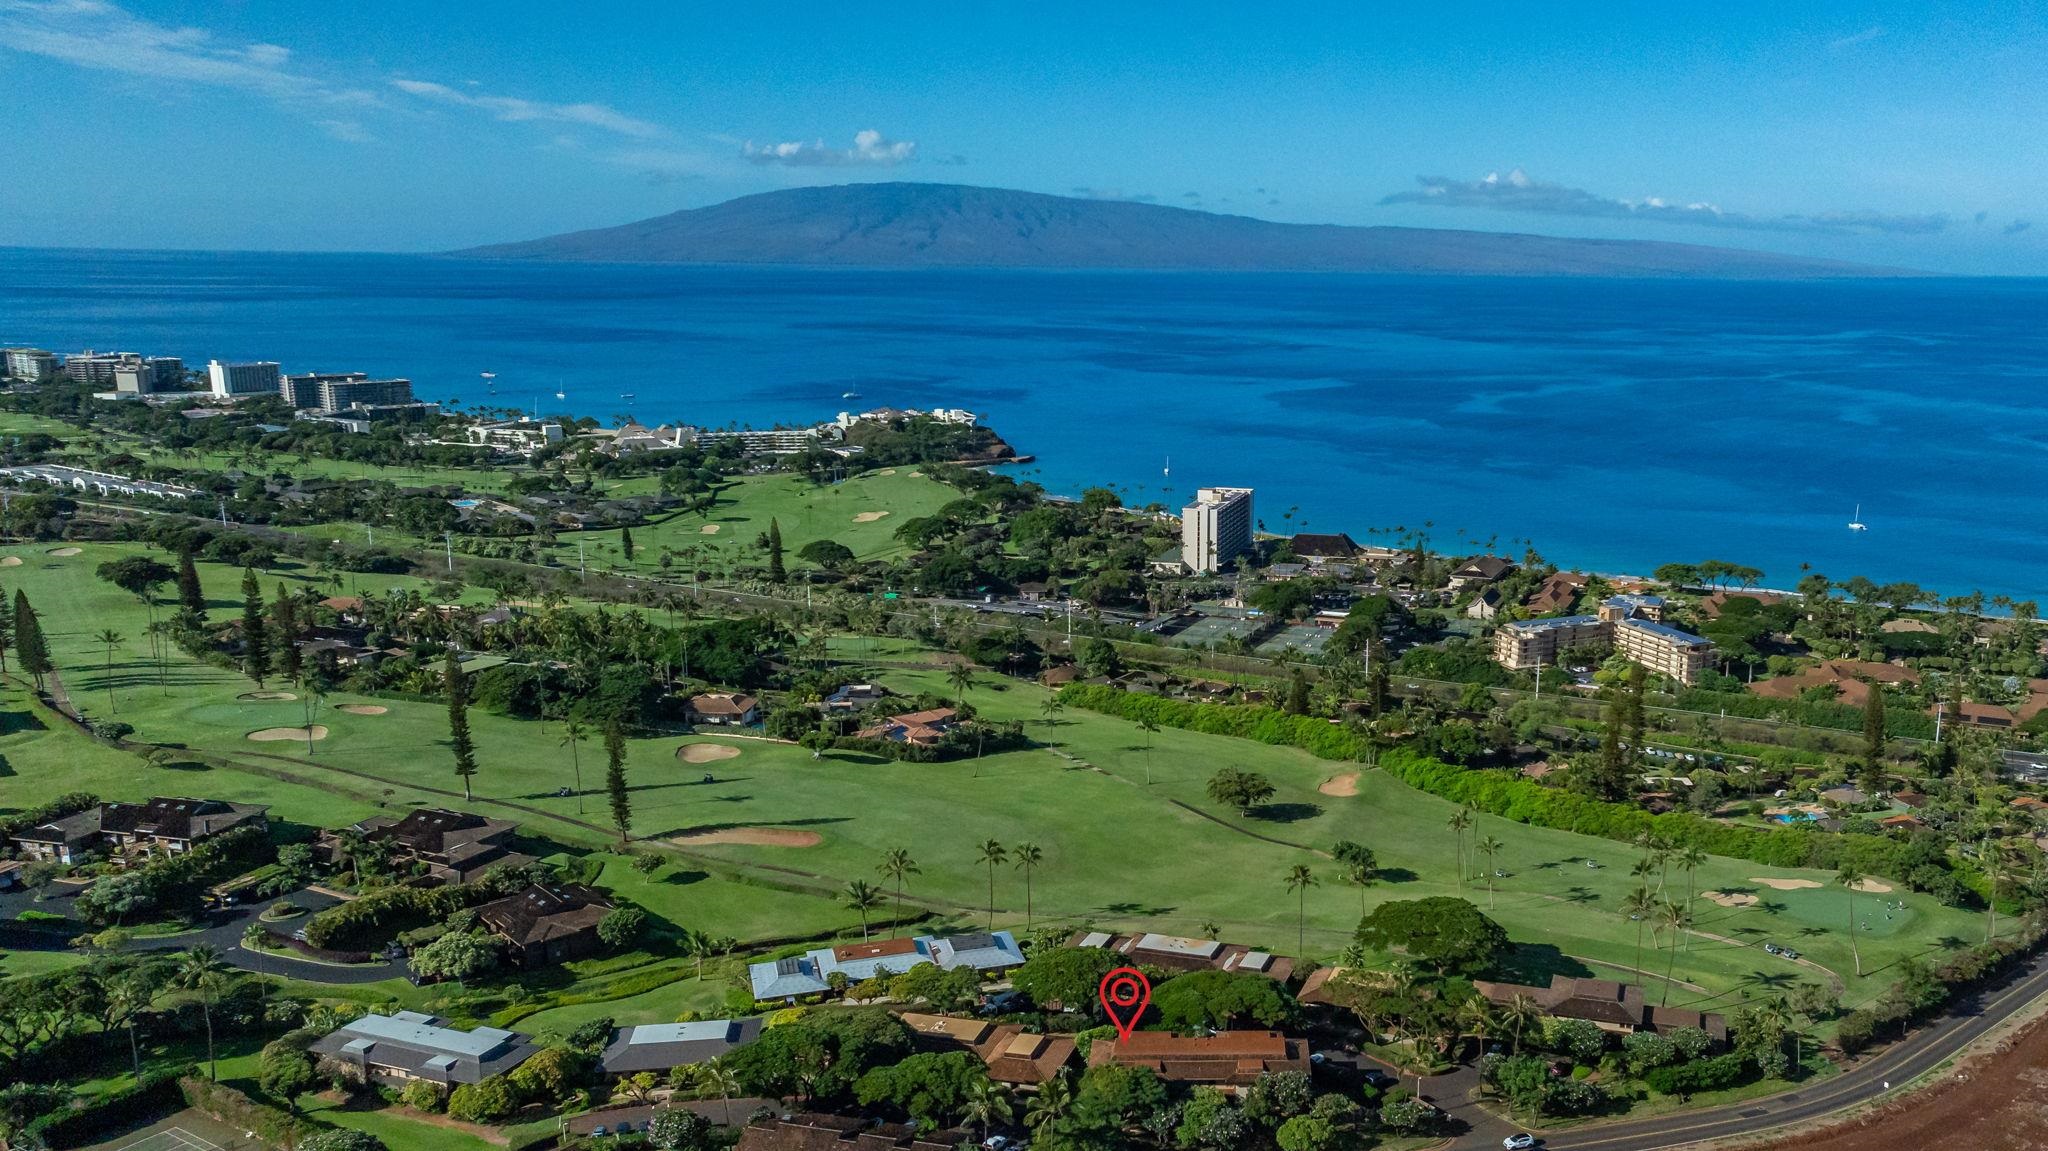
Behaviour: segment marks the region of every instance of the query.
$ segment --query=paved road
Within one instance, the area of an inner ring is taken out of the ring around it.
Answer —
[[[281,953],[249,951],[240,945],[244,933],[270,899],[211,914],[207,927],[172,937],[133,940],[124,950],[135,952],[183,952],[204,943],[217,948],[228,965],[255,973],[336,985],[369,983],[405,976],[404,961],[386,960],[373,965],[342,966],[319,963]],[[0,920],[12,920],[20,910],[31,908],[55,914],[70,914],[70,903],[82,886],[53,883],[40,903],[28,892],[0,893]],[[0,927],[0,945],[18,950],[69,951],[68,939],[91,929],[80,922],[73,930],[49,931]],[[338,900],[306,889],[282,897],[314,912],[331,905]]]
[[[1764,1098],[1653,1119],[1603,1124],[1548,1136],[1542,1146],[1548,1151],[1659,1151],[1707,1140],[1760,1134],[1785,1125],[1818,1119],[1875,1099],[1922,1076],[2038,998],[2048,994],[2048,953],[2035,957],[2012,979],[1954,1003],[1950,1012],[1887,1049],[1867,1057],[1834,1078]],[[1468,1113],[1474,1129],[1450,1145],[1457,1151],[1497,1148],[1507,1128],[1496,1120],[1490,1127]]]

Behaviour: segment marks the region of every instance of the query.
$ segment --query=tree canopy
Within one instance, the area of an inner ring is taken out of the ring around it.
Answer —
[[[1505,930],[1466,899],[1440,896],[1384,903],[1363,918],[1355,935],[1358,944],[1372,949],[1397,951],[1440,972],[1477,973],[1487,968],[1509,944]]]

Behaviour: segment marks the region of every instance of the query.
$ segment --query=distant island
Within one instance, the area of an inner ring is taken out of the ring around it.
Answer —
[[[454,252],[460,257],[520,260],[901,268],[997,268],[1343,272],[1515,276],[1621,276],[1765,279],[1888,277],[1920,273],[1764,252],[1665,242],[1569,238],[1462,230],[1293,224],[1136,202],[1074,198],[963,185],[892,182],[786,189],[621,225]]]

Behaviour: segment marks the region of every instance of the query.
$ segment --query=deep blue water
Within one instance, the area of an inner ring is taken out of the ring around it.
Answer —
[[[1268,529],[1346,530],[1371,543],[1371,529],[1430,524],[1435,545],[1530,539],[1553,560],[1615,572],[1712,557],[1754,563],[1779,587],[1813,570],[2032,598],[2048,590],[2048,281],[1941,280],[1779,284],[1165,273],[883,272],[508,264],[397,256],[0,251],[0,343],[281,361],[288,370],[360,370],[411,376],[422,397],[485,401],[478,372],[498,372],[496,403],[712,425],[820,420],[854,404],[975,409],[1038,463],[1027,472],[1057,492],[1112,482],[1133,502],[1179,502],[1198,484],[1253,486]],[[1867,534],[1844,528],[1859,502]]]

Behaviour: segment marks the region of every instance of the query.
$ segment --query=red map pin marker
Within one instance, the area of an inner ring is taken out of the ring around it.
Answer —
[[[1150,997],[1149,982],[1143,973],[1132,967],[1119,967],[1107,973],[1099,985],[1099,1001],[1118,1031],[1120,1043],[1128,1041],[1133,1029],[1148,1006]]]

